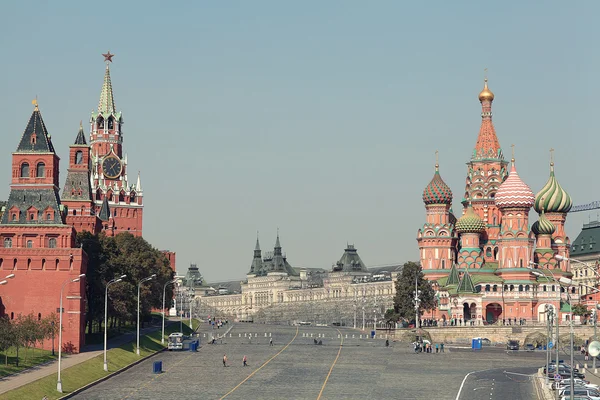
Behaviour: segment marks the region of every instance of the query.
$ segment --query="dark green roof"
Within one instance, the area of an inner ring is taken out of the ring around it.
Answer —
[[[467,269],[465,271],[457,289],[458,292],[462,292],[475,293],[475,288],[473,282],[469,273]]]
[[[54,153],[54,149],[49,135],[42,118],[40,111],[36,106],[24,131],[16,151],[19,153],[23,152],[32,153]]]
[[[458,273],[454,264],[453,264],[450,271],[448,276],[447,279],[444,284],[447,285],[458,285],[459,283],[459,278]]]
[[[600,257],[600,221],[594,221],[584,225],[582,230],[577,237],[572,243],[570,255],[576,258],[583,255],[591,255],[598,254]]]

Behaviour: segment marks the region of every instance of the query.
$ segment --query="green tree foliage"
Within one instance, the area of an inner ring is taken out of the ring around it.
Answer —
[[[572,311],[573,315],[581,316],[585,316],[590,314],[590,312],[585,304],[574,304],[572,307]]]
[[[125,321],[134,321],[137,314],[137,285],[140,280],[156,274],[156,278],[143,284],[141,288],[140,307],[142,315],[149,315],[152,308],[161,308],[163,285],[173,278],[174,274],[167,259],[162,252],[154,248],[143,238],[134,236],[128,233],[122,233],[110,238],[104,234],[94,235],[87,232],[78,233],[77,240],[88,255],[88,269],[86,275],[86,293],[88,306],[87,321],[89,333],[100,330],[104,315],[105,288],[109,281],[122,275],[126,275],[122,282],[112,285],[109,290],[109,305],[108,310],[110,323],[113,327]],[[172,298],[172,287],[167,287],[166,298]]]
[[[394,310],[401,319],[412,320],[415,318],[414,296],[415,284],[415,277],[417,281],[418,290],[421,292],[419,297],[421,301],[420,306],[420,315],[422,315],[424,310],[432,310],[436,308],[437,304],[434,291],[429,281],[425,278],[420,265],[414,262],[407,262],[403,265],[402,272],[398,277],[396,283],[396,293],[394,299]]]
[[[19,348],[25,347],[25,360],[27,360],[28,354],[28,349],[36,346],[37,343],[41,344],[44,340],[52,338],[52,332],[58,330],[57,315],[53,314],[44,319],[39,320],[37,316],[32,313],[28,315],[18,315],[14,320],[10,320],[6,317],[0,318],[0,351],[5,352],[5,364],[8,364],[8,359],[7,350],[12,347],[17,348],[17,354],[16,365],[18,366],[19,359],[18,352]],[[56,325],[52,327],[51,322],[56,321]]]
[[[5,364],[8,364],[8,355],[7,350],[13,345],[14,339],[13,325],[12,325],[10,320],[6,316],[1,318],[0,319],[0,351],[3,351],[5,354]]]

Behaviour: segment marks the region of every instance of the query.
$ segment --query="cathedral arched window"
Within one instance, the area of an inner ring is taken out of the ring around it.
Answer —
[[[29,165],[28,163],[23,163],[21,166],[20,178],[28,178],[30,175]]]
[[[100,129],[104,129],[104,120],[100,115],[97,120],[97,128]]]
[[[75,164],[79,165],[83,163],[83,152],[81,151],[77,151],[75,154]]]
[[[45,175],[45,165],[43,162],[39,162],[36,167],[36,177],[44,177]]]

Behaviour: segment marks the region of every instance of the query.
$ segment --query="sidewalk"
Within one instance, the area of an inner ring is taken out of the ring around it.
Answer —
[[[10,391],[50,375],[57,373],[58,361],[53,362],[28,369],[17,374],[0,378],[0,394]],[[77,354],[69,355],[63,355],[61,358],[61,370],[63,370],[86,361],[102,354],[104,349],[103,344],[85,346],[83,351]],[[132,332],[113,338],[106,343],[109,349],[123,345],[136,339],[136,332]],[[140,336],[159,330],[162,326],[154,326],[145,328],[140,331]]]

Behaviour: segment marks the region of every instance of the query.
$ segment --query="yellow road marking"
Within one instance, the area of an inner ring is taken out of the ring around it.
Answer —
[[[320,400],[327,383],[332,371],[338,360],[341,353],[342,348],[344,339],[343,334],[342,335],[338,328],[337,330],[340,335],[341,339],[341,340],[338,352],[336,357],[328,373],[324,382],[317,398],[317,400]]]
[[[277,353],[249,375],[241,382],[227,393],[219,399],[223,399],[232,393],[236,390],[244,383],[248,380],[261,369],[274,359],[285,350],[289,347],[289,346],[296,338],[298,334],[299,329],[298,326],[295,335],[291,341]]]

